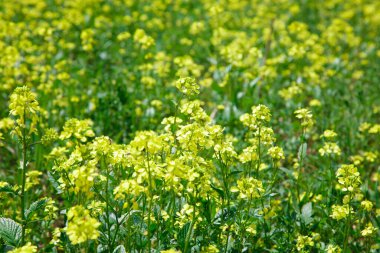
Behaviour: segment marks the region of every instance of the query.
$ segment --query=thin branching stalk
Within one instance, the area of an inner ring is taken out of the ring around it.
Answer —
[[[190,252],[189,246],[190,247],[191,236],[193,232],[194,224],[195,226],[196,216],[196,203],[194,203],[193,208],[193,212],[192,219],[191,221],[189,230],[188,230],[185,238],[184,253],[186,253]],[[195,199],[197,199],[196,197]],[[197,193],[196,194],[197,196]]]
[[[109,174],[110,172],[107,164],[105,164],[105,161],[103,156],[101,159],[101,168],[104,169],[105,167],[106,171],[106,187],[105,191],[106,209],[106,214],[107,232],[107,236],[108,252],[111,252],[112,248],[111,236],[111,232],[110,215],[110,207],[109,192],[108,194],[109,188]]]
[[[351,191],[349,195],[348,210],[348,216],[346,220],[345,227],[344,235],[343,252],[345,253],[347,249],[348,243],[349,234],[351,225],[351,202],[352,194]]]
[[[26,199],[26,194],[25,190],[26,182],[27,159],[27,151],[26,132],[26,128],[24,125],[22,133],[22,157],[23,161],[22,174],[22,179],[21,200],[21,209],[22,225],[22,229],[21,244],[24,245],[25,241],[25,235],[26,227],[27,223],[25,215]],[[26,113],[24,108],[24,123],[25,125],[26,117]]]

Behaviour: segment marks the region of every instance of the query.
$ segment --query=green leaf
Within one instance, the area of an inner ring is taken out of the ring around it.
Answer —
[[[234,170],[236,171],[233,171],[229,173],[229,177],[232,176],[237,175],[243,172],[244,171],[238,170]]]
[[[59,182],[54,178],[54,175],[49,172],[48,173],[48,179],[59,195],[60,193],[61,195],[62,191],[59,186],[60,186]]]
[[[126,253],[126,250],[124,246],[122,245],[117,246],[114,250],[113,253]]]
[[[181,249],[184,249],[185,245],[186,238],[191,226],[191,222],[187,222],[182,228],[179,232],[178,235],[178,243]]]
[[[25,211],[25,216],[26,220],[29,220],[32,216],[34,213],[43,208],[44,208],[48,201],[47,197],[42,199],[38,200],[32,203],[29,208]]]
[[[225,195],[225,192],[221,189],[212,184],[210,184],[211,188],[213,188],[221,197],[222,198],[224,199]]]
[[[298,159],[301,160],[301,158],[304,158],[306,154],[307,148],[307,143],[302,143],[299,148],[298,153]]]
[[[18,246],[19,243],[21,238],[22,232],[22,228],[20,224],[11,219],[7,218],[0,218],[0,236],[4,241],[10,245],[14,246]]]
[[[0,187],[0,192],[15,194],[16,194],[16,193],[11,185],[7,184],[7,185]]]
[[[310,202],[306,203],[306,204],[302,206],[301,212],[302,218],[307,226],[309,224],[313,221],[312,214],[312,204],[313,203]]]
[[[292,170],[290,170],[284,167],[280,167],[279,169],[287,174],[288,176],[293,177],[293,175],[294,171]]]

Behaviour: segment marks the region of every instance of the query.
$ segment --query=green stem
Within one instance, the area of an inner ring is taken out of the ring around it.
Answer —
[[[195,209],[196,203],[194,203],[193,210],[193,214],[191,224],[189,229],[186,235],[184,250],[184,253],[188,253],[189,252],[188,250],[190,246],[190,243],[192,231],[195,223],[196,211],[196,207]]]
[[[258,178],[259,176],[259,172],[261,164],[261,127],[259,126],[258,142],[258,161],[256,170],[257,176]]]
[[[108,195],[109,183],[109,170],[107,164],[105,167],[104,161],[104,157],[102,157],[101,160],[101,166],[102,168],[106,167],[106,187],[105,191],[106,207],[106,217],[107,227],[107,231],[108,239],[107,237],[108,247],[108,252],[111,252],[111,246],[112,248],[111,241],[111,230],[109,217],[110,215],[109,193]]]
[[[301,143],[300,150],[301,148],[300,157],[300,161],[299,166],[297,172],[297,189],[296,187],[297,193],[297,202],[299,207],[300,201],[300,173],[303,166],[304,155],[303,152],[303,145],[305,142],[305,128],[303,128],[302,133],[301,139]]]
[[[267,230],[267,226],[265,218],[265,208],[262,196],[261,196],[260,192],[258,192],[260,197],[260,201],[262,209],[263,215],[263,227],[264,231],[265,245],[268,241]]]
[[[347,249],[348,244],[349,230],[349,229],[351,225],[351,198],[352,193],[350,191],[349,197],[348,210],[349,208],[348,217],[346,221],[345,228],[344,242],[343,249],[343,253],[345,253]]]
[[[148,198],[148,228],[147,226],[148,232],[148,252],[150,253],[151,251],[151,233],[150,229],[151,221],[151,217],[152,201],[153,197],[152,186],[152,180],[150,167],[148,150],[146,147],[147,152],[146,150],[148,173],[148,191],[149,189]]]
[[[22,228],[21,245],[24,245],[25,241],[25,232],[27,223],[25,215],[25,209],[26,195],[25,190],[26,180],[27,160],[27,152],[26,133],[26,129],[24,125],[23,130],[22,142],[23,164],[22,180],[21,199],[21,210],[22,224]],[[24,110],[24,121],[25,119],[25,114],[26,116],[25,109]]]

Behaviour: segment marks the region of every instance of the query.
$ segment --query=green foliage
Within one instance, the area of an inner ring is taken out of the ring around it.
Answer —
[[[7,218],[0,218],[0,237],[8,244],[13,246],[17,246],[20,242],[21,238],[21,225],[14,221],[14,220]]]

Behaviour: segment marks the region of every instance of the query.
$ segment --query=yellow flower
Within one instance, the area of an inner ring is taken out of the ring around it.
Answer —
[[[340,187],[342,191],[347,192],[345,191],[351,192],[358,191],[361,183],[360,174],[357,168],[353,165],[343,165],[336,171],[336,176],[338,180],[339,186]]]
[[[252,106],[252,114],[244,114],[240,117],[240,121],[246,126],[252,129],[255,129],[265,123],[269,122],[271,118],[271,114],[269,108],[264,105],[260,105],[256,106]]]
[[[182,252],[174,249],[170,249],[168,250],[163,250],[159,252],[161,253],[180,253]]]
[[[309,128],[313,126],[314,124],[313,116],[310,111],[310,110],[303,108],[296,110],[294,113],[299,120],[301,120],[301,126],[305,128]]]
[[[183,78],[179,78],[181,79],[177,80],[175,86],[183,93],[188,96],[199,94],[199,91],[200,87],[196,82],[194,78],[189,77],[185,77]]]
[[[255,146],[250,146],[246,148],[245,148],[242,153],[238,157],[241,163],[246,163],[252,161],[256,161],[258,160],[257,147]]]
[[[133,179],[128,179],[126,180],[122,180],[118,186],[114,188],[114,194],[116,199],[124,199],[130,197],[136,197],[141,193],[145,192],[144,187],[143,187],[137,183],[137,181]]]
[[[332,208],[332,214],[329,216],[332,217],[334,219],[339,220],[347,217],[350,212],[353,213],[353,210],[349,211],[349,206],[347,205],[343,205],[341,206],[337,205],[333,205]]]
[[[310,99],[309,106],[312,107],[320,107],[321,106],[321,102],[317,99],[312,99],[311,101]]]
[[[9,251],[9,253],[33,253],[37,252],[37,247],[32,245],[29,241],[25,246],[20,247],[13,250]]]
[[[95,43],[94,37],[95,33],[94,30],[89,28],[82,31],[80,35],[82,42],[83,50],[86,51],[92,51]]]
[[[131,34],[128,32],[123,32],[119,34],[118,34],[117,38],[119,41],[123,41],[126,40],[131,37]]]
[[[339,246],[335,245],[329,244],[326,249],[326,252],[329,253],[341,253],[341,248]]]
[[[298,251],[302,251],[305,247],[310,246],[310,247],[314,246],[314,243],[312,238],[308,236],[304,236],[300,235],[297,238],[297,242],[296,246]]]
[[[87,164],[83,166],[81,166],[75,169],[69,174],[69,178],[72,186],[74,186],[72,190],[76,193],[82,192],[83,193],[91,194],[90,190],[94,183],[95,178],[98,176],[97,169],[95,165],[95,161],[92,161]]]
[[[67,214],[68,224],[66,228],[66,232],[72,244],[79,244],[85,242],[89,240],[96,240],[99,236],[99,231],[97,230],[100,225],[100,222],[90,216],[90,211],[79,205],[71,208],[70,209]]]
[[[47,128],[49,129],[46,129],[44,134],[41,139],[41,143],[45,145],[47,145],[53,142],[59,138],[58,134],[56,130],[52,128]]]
[[[37,130],[35,126],[37,122],[38,118],[37,114],[40,110],[38,102],[36,99],[36,94],[32,92],[29,87],[25,86],[16,88],[10,97],[9,110],[10,108],[10,114],[16,117],[16,121],[17,127],[15,128],[15,132],[20,138],[22,135],[22,129],[27,127],[26,124],[26,119],[31,120],[31,124],[29,127],[29,133],[34,132]]]
[[[50,240],[50,244],[57,245],[60,243],[61,231],[61,229],[59,228],[55,228],[53,232],[52,233],[53,237],[51,241]]]
[[[363,200],[361,203],[361,207],[368,212],[369,212],[371,211],[373,207],[373,203],[371,201],[367,200]]]
[[[28,190],[32,187],[39,184],[39,178],[43,173],[39,171],[35,170],[31,170],[33,171],[28,171],[26,175],[27,176],[26,181],[26,190]]]
[[[220,252],[218,248],[214,245],[209,245],[209,246],[202,248],[201,253],[216,253]]]
[[[377,231],[377,227],[376,229],[370,221],[366,226],[361,232],[361,235],[365,237],[371,236],[372,235]]]
[[[93,141],[90,147],[91,151],[91,154],[95,157],[101,157],[112,153],[113,149],[111,145],[112,144],[112,140],[109,137],[105,136],[99,136],[101,137],[96,137]]]
[[[231,188],[231,192],[239,192],[239,197],[243,199],[250,199],[261,198],[261,197],[265,191],[262,182],[258,180],[251,177],[249,178],[243,178],[238,180],[237,182],[237,186]]]
[[[269,156],[273,157],[272,158],[272,159],[277,160],[285,159],[285,157],[283,149],[280,147],[275,146],[268,149],[268,151]]]
[[[66,121],[63,127],[63,130],[60,135],[60,139],[63,140],[73,137],[77,139],[82,142],[86,142],[88,137],[93,137],[96,135],[95,134],[91,128],[92,124],[93,124],[91,120],[87,120],[69,119],[70,120]]]
[[[256,235],[257,233],[257,229],[256,224],[250,224],[246,229],[246,231],[252,235]]]
[[[332,130],[325,130],[323,134],[321,135],[321,139],[322,137],[327,139],[329,140],[333,139],[338,135]]]
[[[141,29],[137,29],[134,34],[133,37],[134,41],[141,45],[142,49],[146,49],[154,45],[155,42],[153,38],[145,33],[145,31]]]
[[[339,146],[336,143],[332,142],[325,142],[323,147],[318,150],[321,156],[331,155],[335,155],[340,156],[341,154],[341,150]]]
[[[8,186],[10,184],[8,182],[0,181],[0,188]]]
[[[50,198],[49,198],[45,206],[44,211],[45,216],[45,220],[52,220],[56,218],[58,214],[58,210],[59,210],[57,206],[56,205],[55,201]]]

